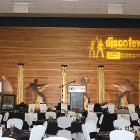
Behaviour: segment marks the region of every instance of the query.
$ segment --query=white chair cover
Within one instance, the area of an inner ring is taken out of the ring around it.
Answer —
[[[56,113],[52,111],[48,112],[46,112],[45,115],[46,119],[49,119],[51,117],[54,119],[56,119]]]
[[[23,120],[21,119],[16,118],[12,118],[8,120],[7,123],[7,128],[15,127],[21,130],[22,130],[23,124]]]
[[[16,140],[16,139],[8,137],[0,137],[0,140]]]
[[[139,119],[138,113],[130,113],[131,120],[134,121]]]
[[[88,113],[91,112],[93,112],[94,104],[92,103],[88,103]]]
[[[45,127],[42,125],[36,125],[38,126],[34,126],[31,130],[30,136],[29,140],[41,140],[45,134]]]
[[[84,123],[86,124],[82,124],[82,129],[85,140],[91,140],[90,135],[91,132],[97,132],[98,130],[97,129],[96,122],[93,120],[88,120]],[[94,138],[92,139],[94,140]]]
[[[66,113],[68,110],[68,105],[64,103],[61,103],[61,113]]]
[[[3,131],[3,129],[1,125],[0,127],[0,137],[2,137]]]
[[[65,129],[66,128],[71,127],[71,118],[69,117],[64,116],[62,117],[58,117],[57,119],[58,127]]]
[[[89,112],[87,116],[86,121],[89,120],[94,120],[96,123],[97,125],[98,118],[96,113],[94,112]]]
[[[115,129],[119,129],[124,130],[130,128],[130,123],[131,125],[130,121],[123,118],[119,118],[121,119],[114,120],[113,124]]]
[[[99,122],[99,124],[103,124],[102,123],[104,117],[104,115],[103,113],[100,117]]]
[[[128,114],[117,114],[117,119],[123,118],[130,121],[130,115]]]
[[[43,139],[44,140],[69,140],[69,139],[62,137],[50,137]]]
[[[48,108],[46,104],[44,103],[40,103],[40,112],[42,113],[46,112]]]
[[[31,126],[33,121],[37,121],[38,117],[37,119],[37,113],[33,113],[29,112],[31,113],[25,113],[25,120],[29,126]]]
[[[70,140],[72,140],[72,136],[70,131],[66,130],[58,130],[57,135],[59,137],[64,137]]]
[[[68,111],[67,116],[67,117],[71,117],[72,121],[76,121],[76,113],[73,111]]]
[[[107,104],[108,109],[109,113],[114,113],[115,107],[115,105],[113,104]]]
[[[68,111],[67,116],[70,117],[76,117],[76,113],[73,111]]]
[[[45,127],[45,131],[47,129],[48,123],[46,120],[43,124],[43,126]]]
[[[3,121],[7,121],[9,117],[9,112],[6,112],[4,115]]]
[[[33,113],[35,110],[35,104],[30,103],[28,107],[28,112],[29,112]]]
[[[111,131],[109,135],[110,139],[111,140],[134,140],[134,133],[133,133],[129,131],[123,130],[115,130]]]
[[[0,123],[1,123],[3,116],[4,115],[0,114]]]
[[[63,130],[58,130],[57,136],[62,137],[69,138],[67,139],[72,140],[72,136],[70,131],[66,130],[65,129],[69,127],[71,127],[71,118],[69,117],[63,116],[65,117],[58,117],[57,119],[58,127],[63,128]]]
[[[130,113],[134,113],[135,111],[135,105],[133,104],[128,104],[128,107],[127,105],[129,112]]]

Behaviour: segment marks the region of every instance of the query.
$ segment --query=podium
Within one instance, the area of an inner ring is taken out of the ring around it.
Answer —
[[[68,92],[70,95],[70,109],[72,110],[77,109],[81,111],[84,110],[84,96],[86,93],[86,86],[82,86],[74,85],[73,86],[71,85],[69,86],[68,87]]]

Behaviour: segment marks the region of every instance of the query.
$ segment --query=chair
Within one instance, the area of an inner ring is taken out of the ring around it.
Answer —
[[[127,105],[129,112],[130,113],[134,113],[135,111],[135,105],[133,104],[128,104],[128,107]]]
[[[69,139],[62,137],[50,137],[43,139],[44,140],[69,140]]]
[[[40,111],[41,113],[45,113],[46,112],[48,108],[46,104],[44,103],[40,103]]]
[[[96,123],[97,125],[98,119],[97,114],[94,112],[89,112],[87,116],[86,121],[89,120],[94,120]]]
[[[115,105],[113,104],[107,104],[109,114],[110,113],[114,113],[115,107]]]
[[[123,118],[129,121],[130,121],[130,115],[128,114],[117,114],[117,119]]]
[[[3,121],[6,122],[8,120],[9,116],[9,112],[7,112],[4,114]]]
[[[0,137],[0,140],[16,140],[16,139],[8,137]]]
[[[14,126],[15,127],[21,130],[22,130],[23,124],[23,120],[21,119],[16,118],[12,118],[8,120],[7,123],[7,128],[10,128]]]
[[[28,108],[28,112],[29,112],[33,113],[35,110],[35,104],[30,103]]]
[[[37,121],[37,113],[33,113],[29,112],[31,113],[25,113],[25,120],[29,126],[31,126],[33,121]]]
[[[130,121],[123,118],[119,118],[119,119],[113,121],[113,124],[114,128],[122,130],[125,130],[127,128],[128,129],[129,128],[131,124]]]
[[[140,120],[139,119],[138,113],[134,112],[135,113],[130,113],[130,117],[132,121]]]
[[[88,120],[84,123],[86,124],[82,124],[82,129],[85,140],[95,140],[95,136],[97,131],[99,131],[97,129],[96,122],[93,120]],[[92,136],[91,138],[91,134],[95,134]]]
[[[48,124],[48,122],[46,120],[43,124],[44,128],[45,126],[45,131],[46,131]]]
[[[66,113],[68,110],[68,105],[64,103],[61,103],[61,113]]]
[[[71,132],[67,130],[66,129],[66,128],[71,127],[71,118],[69,117],[64,116],[62,117],[58,117],[57,119],[58,127],[64,129],[62,130],[58,130],[57,135],[57,136],[62,137],[69,138],[67,139],[72,140]]]
[[[94,104],[92,103],[88,103],[88,113],[91,112],[93,112]]]
[[[45,134],[45,130],[46,130],[44,126],[42,125],[36,125],[38,126],[34,126],[31,130],[31,131],[30,135],[29,140],[41,140]]]
[[[0,123],[1,123],[3,116],[4,115],[0,114]]]
[[[54,119],[56,119],[56,113],[52,111],[48,112],[45,113],[46,120],[47,120],[51,117]]]
[[[67,113],[67,117],[71,117],[72,121],[76,121],[76,113],[73,111],[68,111]]]
[[[110,139],[111,140],[134,140],[134,133],[133,133],[129,131],[123,130],[115,130],[111,131],[109,135]]]

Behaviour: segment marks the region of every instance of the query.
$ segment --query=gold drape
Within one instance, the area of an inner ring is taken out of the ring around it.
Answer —
[[[98,101],[99,103],[103,103],[104,101],[105,88],[103,87],[105,87],[104,76],[104,66],[100,65],[102,66],[98,66],[98,82],[99,88]]]
[[[23,85],[24,87],[23,80],[23,74],[24,68],[24,64],[18,64],[18,69],[17,82],[18,80],[17,89],[17,93],[16,100],[17,104],[18,104],[24,101],[23,90]]]
[[[67,65],[61,65],[62,77],[62,89],[61,98],[61,102],[66,103],[68,102],[67,97]]]
[[[140,104],[140,66],[139,68],[139,106]]]

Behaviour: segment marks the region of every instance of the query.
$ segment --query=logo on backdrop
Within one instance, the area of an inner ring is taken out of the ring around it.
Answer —
[[[91,40],[88,47],[89,51],[89,58],[92,58],[97,59],[97,58],[117,60],[122,59],[139,58],[140,56],[140,40],[136,40],[131,37],[129,37],[126,39],[117,39],[114,37],[109,37],[105,40],[97,37],[93,40]]]

